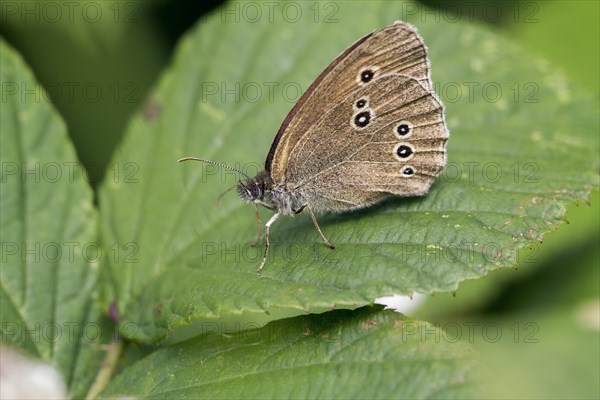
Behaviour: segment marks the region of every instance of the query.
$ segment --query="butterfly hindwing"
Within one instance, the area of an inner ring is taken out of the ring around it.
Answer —
[[[449,135],[445,125],[443,107],[438,99],[415,79],[403,75],[391,74],[377,78],[371,87],[360,87],[315,121],[291,150],[285,183],[289,188],[307,193],[315,202],[321,196],[366,206],[389,194],[412,196],[424,194],[445,165],[445,145]],[[365,199],[372,199],[371,203],[364,203]]]

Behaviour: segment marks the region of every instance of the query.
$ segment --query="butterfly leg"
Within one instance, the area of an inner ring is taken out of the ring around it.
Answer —
[[[258,245],[261,239],[261,230],[262,222],[259,214],[258,207],[255,205],[257,204],[252,203],[253,207],[254,207],[257,224],[258,233],[257,234],[257,238],[253,245],[256,246]]]
[[[268,221],[265,225],[265,249],[263,258],[261,263],[256,273],[260,273],[264,266],[266,262],[269,248],[269,232],[271,224],[275,222],[278,218],[280,215],[280,213],[275,213]]]
[[[327,238],[324,235],[319,226],[315,216],[312,210],[308,204],[304,205],[308,210],[311,218],[315,227],[320,235],[325,245],[331,249],[335,249],[335,246],[331,244]]]

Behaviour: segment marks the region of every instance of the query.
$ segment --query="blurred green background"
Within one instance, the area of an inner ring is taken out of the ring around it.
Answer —
[[[488,395],[492,397],[547,398],[597,398],[600,394],[600,227],[599,196],[596,192],[589,202],[570,206],[566,215],[570,224],[547,236],[544,242],[525,252],[517,269],[498,271],[481,280],[464,282],[455,295],[437,295],[430,298],[411,316],[433,322],[448,330],[449,335],[473,343],[489,366],[491,384]],[[223,2],[165,1],[74,2],[74,19],[62,18],[52,21],[55,10],[49,5],[62,2],[2,1],[0,8],[0,33],[21,54],[45,87],[66,122],[80,159],[86,166],[92,186],[97,187],[104,171],[110,171],[109,162],[131,115],[140,109],[163,68],[167,65],[180,36]],[[492,18],[485,18],[476,10],[474,23],[488,25],[500,35],[508,37],[533,54],[545,59],[576,83],[600,98],[600,1],[551,1],[463,2],[479,9],[492,8],[502,10]],[[449,13],[462,3],[429,0],[423,3]],[[35,19],[36,12],[28,14],[21,11],[37,9],[46,13],[47,18]],[[94,18],[99,12],[111,18]],[[85,11],[86,18],[77,17]]]

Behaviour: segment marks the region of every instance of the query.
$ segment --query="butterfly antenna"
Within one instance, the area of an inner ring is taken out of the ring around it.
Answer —
[[[185,161],[192,160],[214,165],[232,171],[236,172],[248,179],[252,179],[250,177],[245,174],[241,171],[235,168],[230,166],[223,163],[216,162],[195,157],[184,157],[177,160],[178,163]],[[224,193],[223,194],[227,193],[230,189]],[[222,195],[218,197],[220,198]]]

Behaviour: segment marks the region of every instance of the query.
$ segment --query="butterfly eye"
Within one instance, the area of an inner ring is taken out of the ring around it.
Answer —
[[[415,172],[414,168],[410,166],[405,166],[401,169],[401,173],[403,177],[408,177],[412,176]]]
[[[401,143],[397,145],[396,146],[394,150],[394,154],[399,160],[403,161],[407,161],[411,159],[413,157],[414,153],[414,149],[410,144],[406,143]]]
[[[406,121],[400,121],[396,126],[394,130],[394,133],[400,138],[406,138],[412,135],[413,131],[413,126],[410,122]]]

